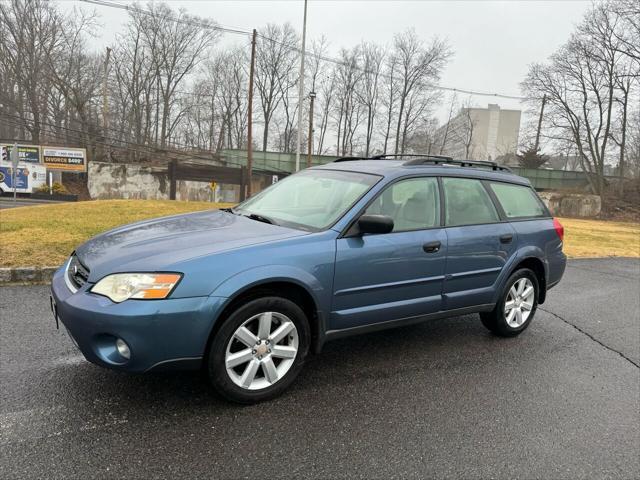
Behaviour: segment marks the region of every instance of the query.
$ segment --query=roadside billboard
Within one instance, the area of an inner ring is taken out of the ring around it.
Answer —
[[[40,163],[40,147],[32,145],[22,145],[18,144],[18,154],[19,162],[36,163]],[[10,153],[13,145],[8,144],[4,144],[0,146],[0,158],[4,161],[10,161]]]
[[[50,170],[70,171],[81,172],[86,172],[87,168],[86,161],[86,149],[82,148],[71,148],[51,147],[43,146],[42,163]]]

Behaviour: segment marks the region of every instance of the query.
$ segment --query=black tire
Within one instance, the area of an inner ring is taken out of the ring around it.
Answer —
[[[208,354],[208,377],[215,390],[222,396],[231,401],[244,404],[252,404],[273,398],[279,395],[290,386],[301,370],[309,350],[310,340],[310,332],[309,321],[301,308],[290,300],[278,297],[263,297],[252,300],[236,309],[226,318],[212,340]],[[256,390],[245,389],[235,383],[227,372],[225,361],[227,347],[237,329],[250,318],[264,312],[274,312],[282,314],[289,318],[295,325],[298,335],[298,350],[293,363],[287,372],[273,384],[267,387]]]
[[[529,325],[533,319],[537,308],[539,295],[539,283],[536,275],[531,269],[523,268],[514,272],[508,279],[497,303],[494,309],[490,312],[483,312],[479,314],[483,325],[490,331],[496,335],[504,337],[513,337],[518,335],[524,331]],[[508,324],[505,314],[505,304],[509,291],[514,284],[524,277],[530,280],[534,288],[533,306],[526,320],[523,324],[515,328]]]

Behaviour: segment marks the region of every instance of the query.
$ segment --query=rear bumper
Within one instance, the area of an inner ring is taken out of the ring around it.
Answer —
[[[198,297],[148,301],[140,300],[130,300],[117,304],[105,297],[89,293],[87,284],[74,294],[65,283],[64,270],[60,268],[53,276],[51,294],[56,304],[59,319],[64,325],[86,359],[93,363],[112,369],[135,372],[154,370],[198,368],[204,355],[209,335],[226,299],[221,297]],[[114,343],[119,338],[127,342],[132,356],[127,360],[118,353]]]

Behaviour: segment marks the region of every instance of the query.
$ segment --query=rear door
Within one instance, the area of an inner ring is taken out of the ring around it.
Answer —
[[[443,297],[444,309],[448,310],[487,304],[491,304],[499,275],[511,256],[515,254],[517,241],[516,232],[510,223],[501,221],[499,214],[484,183],[477,179],[454,177],[443,177],[442,182],[444,197],[445,222],[448,245],[446,273],[443,288]]]
[[[442,284],[444,276],[447,237],[440,223],[440,200],[437,177],[418,177],[399,180],[389,186],[370,204],[365,213],[389,215],[394,221],[394,230],[386,234],[370,234],[341,238],[337,240],[333,304],[329,329],[340,329],[423,315],[439,311],[442,306]]]

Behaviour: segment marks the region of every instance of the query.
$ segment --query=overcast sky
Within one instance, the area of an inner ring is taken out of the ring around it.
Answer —
[[[448,40],[455,54],[443,73],[441,85],[464,89],[520,96],[519,83],[527,72],[527,66],[532,62],[544,60],[565,41],[590,5],[590,1],[575,0],[523,1],[391,1],[309,0],[307,30],[308,38],[318,38],[324,34],[331,43],[330,55],[334,55],[340,47],[351,47],[364,40],[390,44],[394,34],[412,27],[427,41],[435,35]],[[248,0],[223,1],[219,0],[201,0],[197,1],[168,1],[172,7],[184,7],[191,13],[212,19],[224,26],[238,27],[244,30],[259,29],[267,23],[282,23],[288,21],[301,32],[304,3],[300,0],[277,1],[267,0],[258,1]],[[78,5],[85,9],[94,9],[100,15],[103,26],[95,47],[103,47],[113,42],[116,33],[121,30],[127,16],[124,10],[91,5],[74,0],[68,0],[63,4],[66,9]],[[498,103],[504,108],[521,108],[518,101],[475,96],[471,101],[478,106],[484,106],[488,103]],[[242,38],[227,34],[225,41],[239,42]],[[449,109],[442,107],[439,116],[442,121]]]

